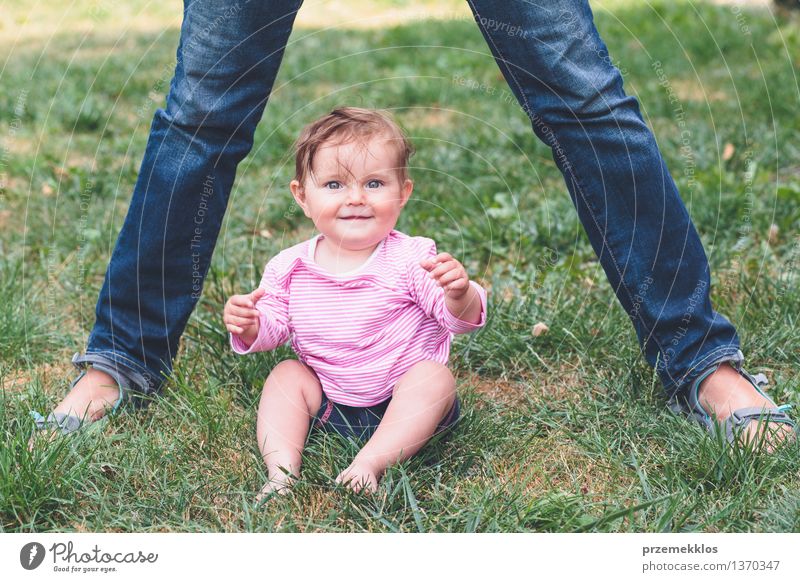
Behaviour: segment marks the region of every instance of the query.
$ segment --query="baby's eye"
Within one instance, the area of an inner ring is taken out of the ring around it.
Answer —
[[[339,189],[343,186],[340,182],[336,181],[328,181],[324,186],[325,188],[332,189]]]
[[[377,188],[383,185],[383,183],[381,180],[373,179],[368,182],[367,185],[368,188]]]

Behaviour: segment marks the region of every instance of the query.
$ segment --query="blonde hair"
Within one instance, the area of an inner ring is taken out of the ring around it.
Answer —
[[[390,113],[384,110],[376,110],[353,107],[339,107],[303,128],[294,146],[295,152],[295,179],[302,184],[308,175],[313,175],[312,168],[314,157],[319,148],[325,144],[344,144],[355,140],[362,141],[377,135],[385,135],[396,147],[398,158],[398,168],[402,182],[408,178],[408,161],[414,152],[414,148],[403,131]]]

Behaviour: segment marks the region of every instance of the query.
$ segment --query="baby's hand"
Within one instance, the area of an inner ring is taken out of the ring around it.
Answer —
[[[230,333],[241,336],[249,344],[253,342],[258,335],[259,323],[259,311],[255,308],[255,304],[265,293],[265,289],[259,288],[248,294],[232,296],[225,305],[223,319],[227,329]]]
[[[463,265],[457,260],[447,253],[440,253],[434,257],[421,261],[420,264],[430,275],[445,291],[445,295],[455,300],[459,299],[465,295],[469,289],[469,278]]]

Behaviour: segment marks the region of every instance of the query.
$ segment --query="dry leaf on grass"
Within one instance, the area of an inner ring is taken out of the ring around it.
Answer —
[[[533,337],[538,337],[545,334],[549,331],[549,327],[543,322],[538,322],[533,326],[532,333]]]
[[[733,156],[735,152],[735,148],[733,144],[727,142],[724,147],[722,157],[723,161],[729,161]]]

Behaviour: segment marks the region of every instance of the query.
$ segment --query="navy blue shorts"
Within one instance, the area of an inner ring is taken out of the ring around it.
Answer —
[[[323,392],[321,405],[313,420],[312,429],[318,429],[327,432],[335,432],[347,438],[353,438],[367,440],[374,434],[389,404],[391,397],[383,402],[369,407],[353,407],[335,403],[329,400]],[[436,433],[449,429],[456,423],[460,415],[460,404],[457,396],[449,412],[437,427]]]

